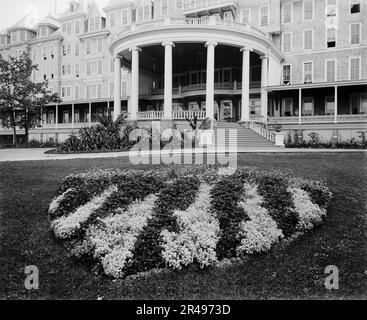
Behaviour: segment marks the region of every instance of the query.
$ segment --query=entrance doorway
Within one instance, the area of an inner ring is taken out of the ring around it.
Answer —
[[[223,100],[225,101],[221,101],[220,112],[220,117],[219,121],[222,122],[231,122],[233,119],[233,102],[230,100]]]

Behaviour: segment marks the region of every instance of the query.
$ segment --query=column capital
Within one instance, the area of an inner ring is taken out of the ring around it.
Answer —
[[[170,41],[164,41],[166,42],[162,42],[162,46],[166,47],[167,46],[175,47],[175,46],[174,42]]]
[[[207,41],[205,44],[206,47],[212,46],[216,47],[218,44],[217,42],[213,41]]]
[[[137,47],[133,47],[129,49],[129,52],[136,51],[142,52],[141,51],[143,50],[141,48]]]
[[[247,52],[247,51],[251,52],[254,50],[252,48],[244,47],[243,46],[240,50],[240,52]]]
[[[261,61],[262,60],[265,59],[265,60],[269,59],[269,55],[267,54],[260,56]]]
[[[122,56],[118,54],[115,54],[114,57],[114,59],[122,59]]]

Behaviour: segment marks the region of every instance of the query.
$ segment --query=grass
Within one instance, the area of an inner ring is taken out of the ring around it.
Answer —
[[[109,299],[314,299],[340,299],[367,298],[367,270],[366,195],[367,173],[364,153],[342,154],[252,154],[239,156],[239,165],[255,165],[261,168],[291,169],[295,175],[317,179],[325,179],[335,196],[334,202],[324,225],[308,234],[297,239],[287,247],[274,250],[268,254],[250,258],[247,262],[220,269],[216,268],[200,271],[190,268],[184,271],[165,274],[157,274],[147,278],[143,278],[113,281],[101,275],[94,275],[93,267],[73,260],[60,245],[55,242],[49,231],[47,208],[62,178],[71,173],[82,172],[94,167],[111,168],[126,168],[131,166],[127,158],[10,163],[0,163],[0,299],[95,299],[100,296]],[[24,286],[24,268],[28,265],[36,265],[40,272],[40,289],[29,293]],[[327,265],[336,265],[340,272],[340,289],[331,292],[325,289],[324,282],[326,276],[324,270]]]

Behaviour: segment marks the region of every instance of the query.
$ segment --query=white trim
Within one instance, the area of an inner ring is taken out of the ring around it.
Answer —
[[[349,23],[349,44],[352,46],[360,46],[362,38],[362,29],[361,22],[353,22]],[[352,29],[352,25],[359,25],[359,43],[355,44],[352,44],[352,32],[351,34]]]
[[[307,29],[304,29],[303,32],[303,50],[306,51],[312,51],[314,47],[314,30],[311,28]],[[311,49],[306,49],[305,46],[305,34],[307,31],[311,31]]]
[[[287,24],[292,24],[293,22],[293,2],[285,2],[287,3],[282,2],[282,24],[286,25]],[[290,22],[284,22],[285,15],[284,13],[284,9],[286,5],[290,5],[291,7],[291,12],[290,16],[291,20]]]
[[[244,11],[248,11],[248,22],[246,23],[251,24],[251,8],[246,8],[241,10],[241,15],[240,13],[241,21],[239,22],[244,23],[243,20],[243,13]]]
[[[314,61],[310,60],[308,61],[303,61],[302,66],[302,83],[305,83],[305,64],[310,63],[312,64],[312,84],[314,81]]]
[[[313,0],[303,0],[302,9],[303,22],[304,21],[312,21],[314,20],[315,12],[315,1]],[[310,19],[305,19],[305,2],[307,1],[311,1],[312,3],[312,18]]]
[[[269,26],[270,24],[270,7],[269,5],[267,6],[263,6],[259,7],[259,26],[262,27]],[[268,23],[266,25],[262,25],[261,22],[261,11],[263,8],[267,8],[267,15],[268,21],[267,21]]]
[[[349,57],[349,70],[348,74],[349,76],[349,80],[352,80],[351,73],[352,69],[351,71],[351,60],[354,59],[358,59],[359,61],[359,78],[357,79],[352,79],[355,80],[360,80],[362,78],[361,74],[362,76],[361,68],[362,70],[361,61],[361,56],[351,56],[353,57]]]
[[[338,81],[337,72],[337,59],[333,58],[335,59],[326,59],[325,62],[325,82],[334,82]],[[334,61],[335,63],[334,69],[335,79],[332,81],[328,81],[327,74],[327,63],[330,61]]]
[[[292,32],[284,32],[286,33],[282,33],[282,48],[281,48],[283,53],[291,53],[292,51],[292,38],[293,36]],[[289,51],[285,51],[284,48],[284,36],[286,35],[289,34],[290,36],[290,49]]]

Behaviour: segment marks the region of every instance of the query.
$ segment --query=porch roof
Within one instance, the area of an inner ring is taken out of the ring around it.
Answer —
[[[303,89],[308,89],[325,88],[338,86],[346,86],[363,85],[367,85],[367,79],[364,79],[360,80],[347,80],[332,82],[323,82],[304,84],[285,85],[279,86],[268,86],[267,88],[268,92],[279,91],[285,91]]]

